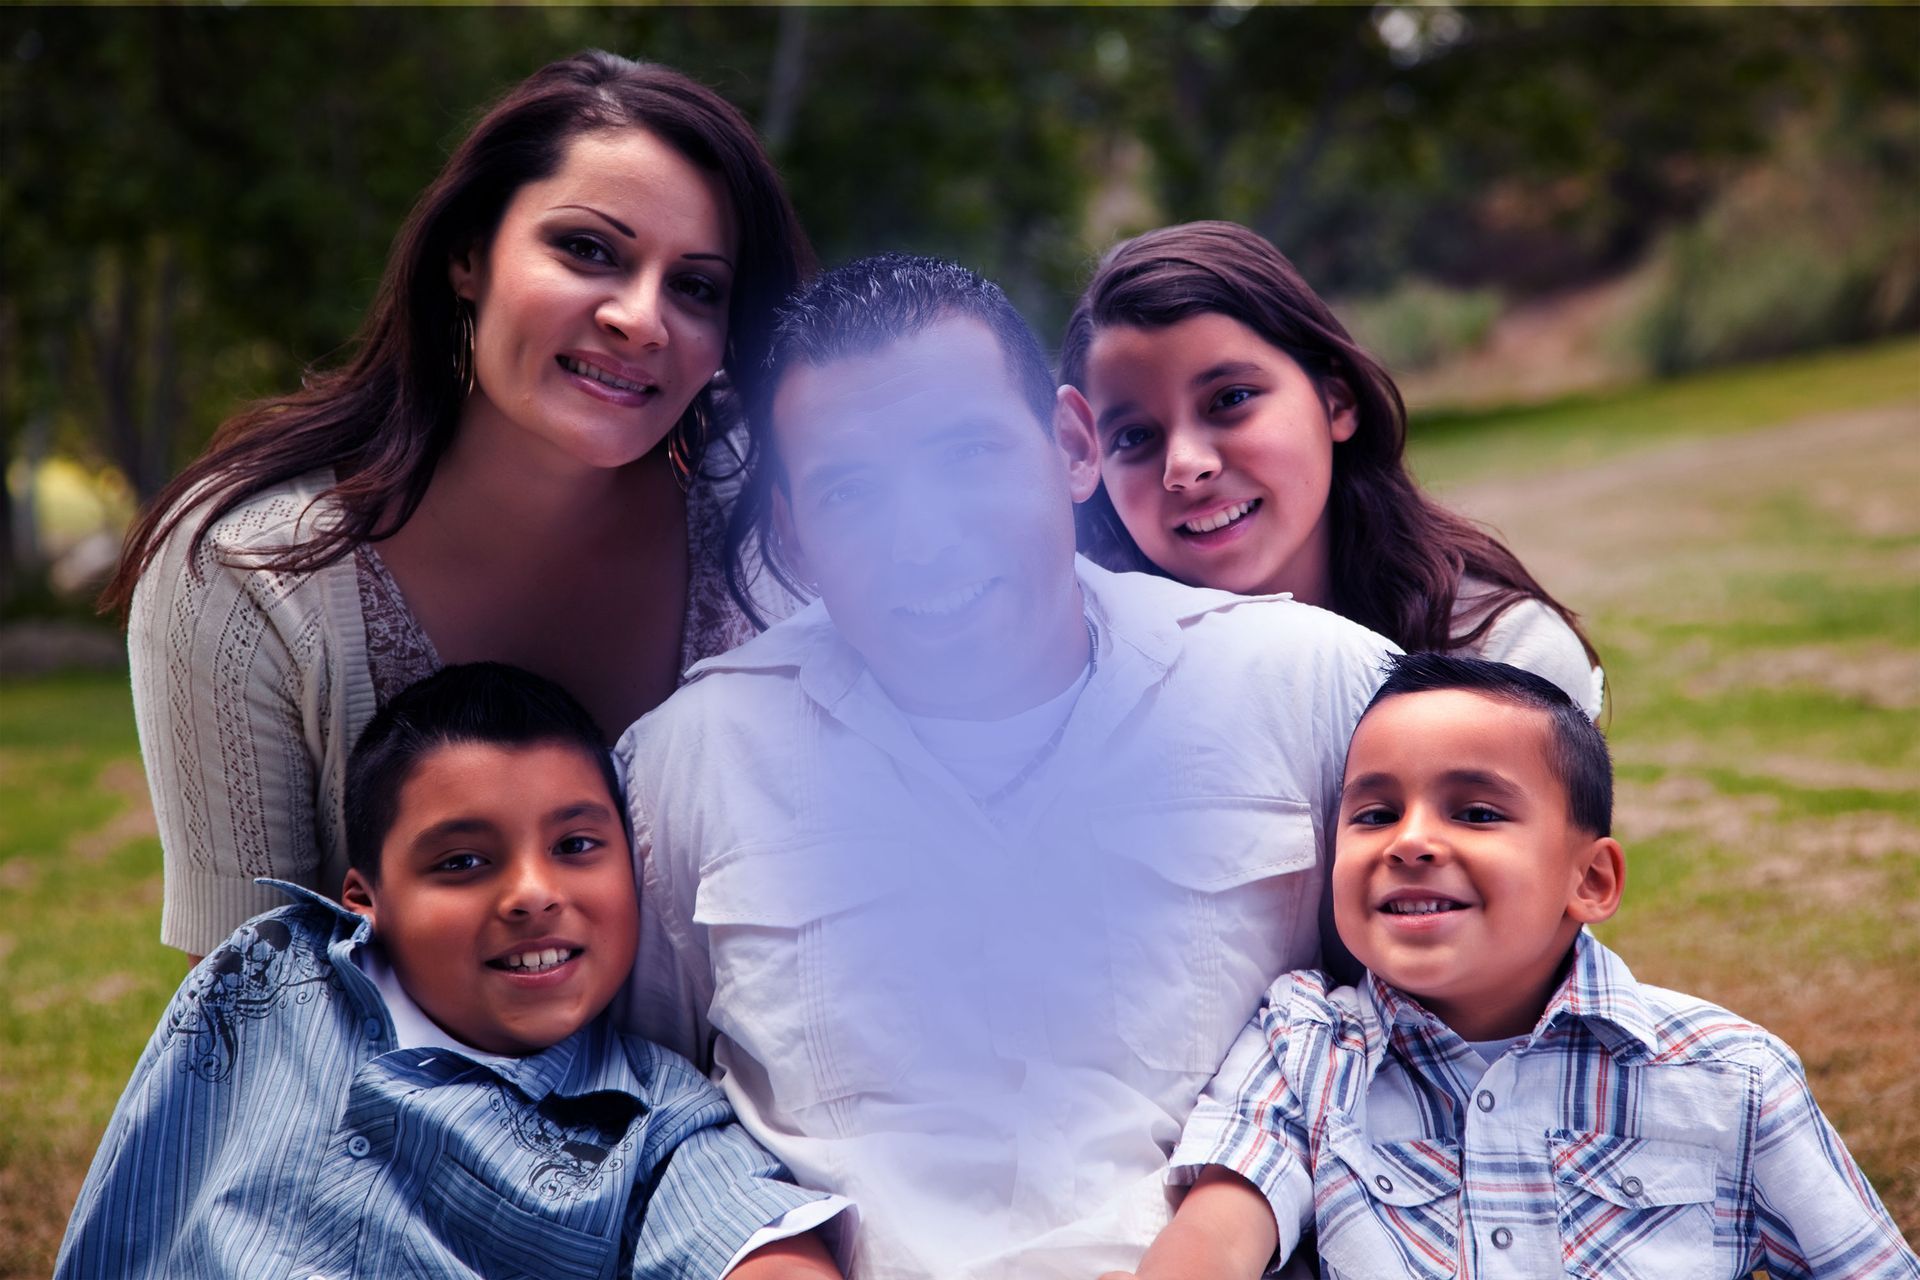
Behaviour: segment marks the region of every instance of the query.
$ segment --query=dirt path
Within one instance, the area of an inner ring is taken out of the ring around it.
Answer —
[[[1502,531],[1532,571],[1556,593],[1588,610],[1622,599],[1665,576],[1673,556],[1735,536],[1755,511],[1784,498],[1796,498],[1841,519],[1865,538],[1884,539],[1920,536],[1920,408],[1920,402],[1807,418],[1752,432],[1688,440],[1639,450],[1577,471],[1461,486],[1441,493],[1450,504]],[[1920,564],[1909,563],[1918,583]]]

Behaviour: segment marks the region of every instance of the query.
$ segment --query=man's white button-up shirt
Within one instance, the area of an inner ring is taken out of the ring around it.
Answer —
[[[1184,1119],[1269,982],[1319,958],[1318,911],[1346,743],[1394,647],[1344,618],[1281,598],[1228,596],[1138,574],[1114,575],[1081,560],[1078,571],[1099,644],[1094,670],[1052,752],[1005,802],[985,806],[932,757],[818,604],[696,670],[683,690],[627,732],[620,745],[642,874],[642,937],[626,1016],[646,1034],[712,1068],[746,1126],[807,1184],[854,1197],[862,1223],[849,1260],[859,1278],[1078,1276],[1132,1265],[1170,1214],[1163,1171]]]

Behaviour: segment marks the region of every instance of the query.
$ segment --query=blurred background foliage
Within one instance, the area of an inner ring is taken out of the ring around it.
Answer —
[[[12,9],[0,12],[0,409],[11,483],[0,488],[6,595],[23,608],[60,546],[43,508],[79,488],[113,520],[153,493],[240,400],[287,389],[350,342],[401,217],[483,103],[544,61],[590,45],[663,61],[714,84],[760,125],[825,261],[896,247],[951,255],[1000,280],[1050,339],[1099,253],[1117,237],[1174,219],[1232,217],[1269,234],[1402,374],[1416,404],[1543,395],[1877,336],[1920,325],[1920,9],[1882,8],[1266,7],[1237,3],[1170,8]],[[1528,332],[1581,316],[1575,355],[1529,356]],[[1466,362],[1490,347],[1553,371],[1516,382]],[[111,560],[107,538],[61,579],[81,583]],[[88,479],[62,482],[52,458]]]

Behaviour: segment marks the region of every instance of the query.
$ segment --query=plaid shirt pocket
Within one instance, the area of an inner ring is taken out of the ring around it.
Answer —
[[[1357,1127],[1338,1117],[1330,1118],[1323,1148],[1314,1176],[1318,1246],[1324,1275],[1352,1280],[1392,1274],[1423,1280],[1450,1280],[1458,1266],[1461,1165],[1458,1145],[1433,1139],[1371,1143]]]
[[[1610,1280],[1653,1280],[1657,1277],[1696,1277],[1715,1274],[1713,1251],[1713,1209],[1716,1193],[1716,1153],[1708,1148],[1648,1138],[1559,1130],[1547,1134],[1565,1266],[1570,1275]]]

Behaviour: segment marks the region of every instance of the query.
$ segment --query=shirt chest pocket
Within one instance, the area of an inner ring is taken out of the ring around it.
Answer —
[[[1115,807],[1092,816],[1093,841],[1103,857],[1101,872],[1117,1031],[1137,1059],[1154,1070],[1211,1074],[1269,982],[1286,970],[1317,962],[1318,839],[1306,803],[1263,797],[1210,797]]]
[[[716,983],[710,1020],[768,1076],[776,1104],[789,1111],[889,1089],[907,1067],[922,1027],[922,1001],[913,981],[915,896],[903,866],[908,850],[825,840],[790,849],[737,851],[704,869],[696,897],[694,922],[706,929]]]
[[[1425,1280],[1449,1280],[1458,1268],[1461,1163],[1458,1145],[1426,1138],[1373,1144],[1350,1121],[1332,1120],[1314,1173],[1317,1243],[1324,1275],[1339,1280],[1361,1280],[1381,1276],[1405,1276]]]
[[[1712,1209],[1716,1194],[1717,1153],[1708,1148],[1649,1138],[1559,1130],[1547,1134],[1564,1263],[1568,1275],[1618,1280],[1696,1277],[1714,1274]]]
[[[619,1220],[611,1221],[605,1237],[568,1227],[513,1203],[503,1194],[454,1159],[441,1159],[434,1168],[422,1193],[421,1212],[431,1230],[408,1233],[400,1244],[402,1262],[394,1271],[404,1275],[477,1275],[499,1280],[550,1278],[554,1280],[595,1280],[615,1274]]]

